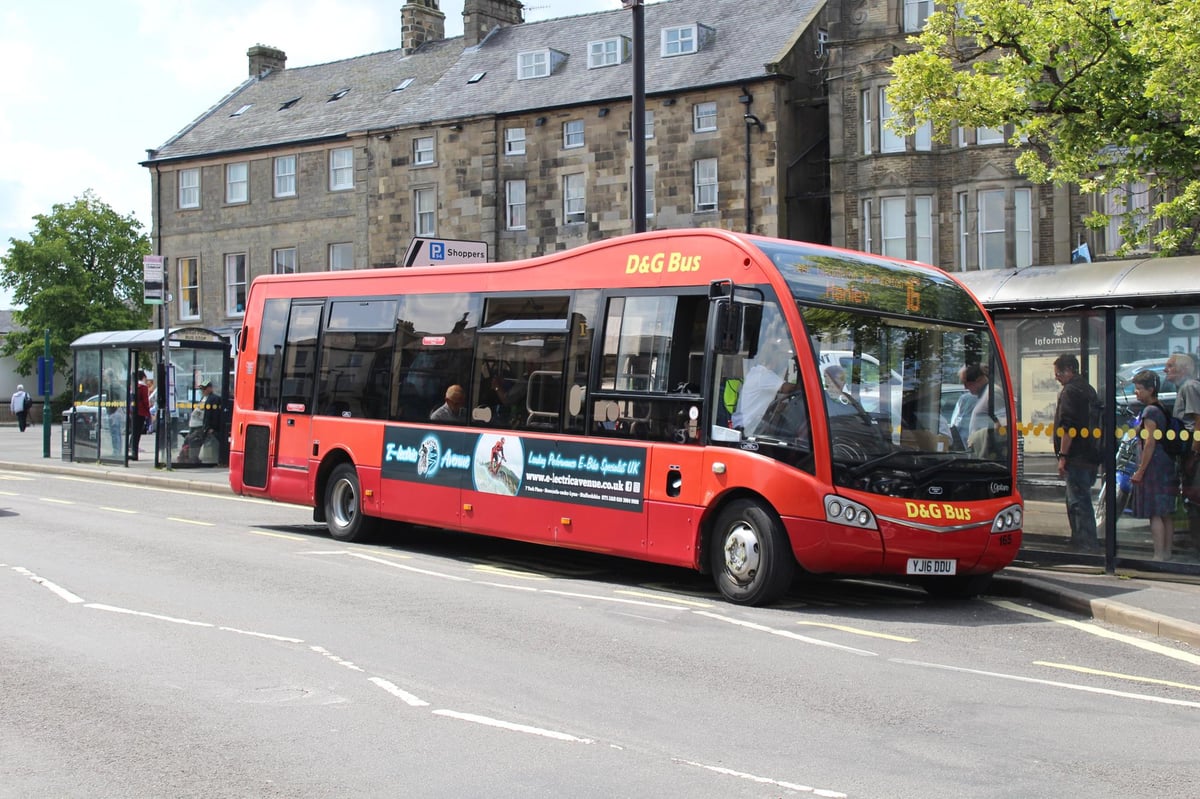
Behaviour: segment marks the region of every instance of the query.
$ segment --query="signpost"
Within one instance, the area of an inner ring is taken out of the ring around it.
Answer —
[[[164,256],[152,255],[146,255],[143,259],[144,285],[144,304],[163,304],[164,298]]]
[[[485,242],[414,237],[404,257],[402,267],[486,263],[488,259],[488,246]]]

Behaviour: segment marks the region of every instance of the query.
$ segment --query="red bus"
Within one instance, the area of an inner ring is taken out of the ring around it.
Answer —
[[[231,434],[230,479],[234,492],[310,506],[337,541],[361,541],[386,519],[677,565],[712,574],[721,593],[733,603],[764,604],[779,598],[796,574],[887,577],[918,582],[935,595],[972,596],[1016,556],[1021,540],[1022,508],[1015,481],[1016,453],[1007,370],[990,318],[969,291],[937,268],[832,248],[710,229],[640,233],[518,262],[263,276],[252,283],[240,340]],[[962,367],[977,366],[984,377],[963,390]]]

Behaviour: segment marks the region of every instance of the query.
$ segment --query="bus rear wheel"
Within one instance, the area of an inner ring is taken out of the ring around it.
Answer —
[[[746,605],[765,605],[777,600],[790,587],[796,565],[786,533],[781,522],[772,510],[757,500],[742,499],[732,502],[718,517],[710,542],[710,559],[715,582],[720,593],[731,603]]]
[[[361,501],[362,495],[356,469],[353,464],[339,464],[333,471],[326,486],[324,502],[326,524],[332,538],[345,542],[359,542],[367,539],[376,529],[378,520],[365,514],[362,509]]]

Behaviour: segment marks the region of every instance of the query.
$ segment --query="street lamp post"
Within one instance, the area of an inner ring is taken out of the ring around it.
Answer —
[[[622,8],[632,9],[632,55],[633,77],[631,131],[633,142],[633,159],[632,198],[633,230],[640,233],[646,231],[646,173],[645,112],[644,5],[642,0],[622,0]]]

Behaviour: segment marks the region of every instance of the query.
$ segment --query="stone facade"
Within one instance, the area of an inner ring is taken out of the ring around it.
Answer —
[[[931,5],[902,0],[830,0],[826,11],[832,45],[829,60],[831,224],[833,244],[883,253],[886,239],[894,255],[928,261],[950,271],[1070,262],[1072,248],[1093,237],[1080,221],[1091,208],[1088,200],[1063,187],[1030,184],[1015,170],[1016,149],[1006,144],[1011,128],[994,143],[978,143],[976,130],[951,129],[949,141],[918,142],[912,135],[899,145],[882,130],[882,91],[889,81],[888,69],[895,55],[916,50],[906,40],[918,19],[910,15]],[[903,230],[897,230],[898,212],[885,218],[884,208],[896,212],[903,202]]]
[[[150,156],[157,251],[166,256],[172,295],[171,320],[231,332],[241,325],[239,297],[255,277],[273,272],[277,251],[293,250],[296,271],[330,270],[332,245],[350,245],[354,269],[400,265],[414,235],[487,242],[491,260],[510,260],[568,249],[584,243],[633,232],[631,104],[626,81],[616,90],[622,94],[583,101],[549,97],[546,105],[384,126],[347,118],[340,134],[289,138],[289,129],[277,127],[294,97],[313,102],[310,113],[323,113],[367,94],[373,79],[394,96],[409,64],[440,57],[456,40],[434,41],[444,20],[434,0],[404,5],[405,46],[399,61],[380,54],[314,68],[337,75],[280,83],[307,70],[284,70],[285,53],[257,45],[248,53],[252,78],[224,104]],[[798,19],[785,47],[751,55],[748,77],[647,91],[647,229],[718,227],[823,243],[829,242],[827,107],[819,54],[820,4]],[[520,6],[507,0],[469,0],[467,9],[491,29]],[[331,153],[348,148],[353,152],[353,188],[331,191]],[[213,143],[241,135],[236,110],[244,105],[264,123],[262,139],[243,138],[221,150]],[[716,164],[713,208],[697,209],[696,163]],[[276,197],[274,185],[276,159],[295,157],[295,193]],[[516,181],[525,181],[525,225],[509,225],[506,191]],[[543,96],[540,81],[514,82],[509,75],[495,75],[493,84],[524,98]],[[245,201],[227,202],[229,167],[242,164],[248,173]],[[200,174],[198,207],[180,207],[180,174]],[[568,180],[582,181],[582,218],[568,220],[564,191]],[[584,16],[597,32],[583,33],[571,58],[587,60],[586,42],[611,30],[599,24],[604,15]],[[433,229],[418,229],[417,195],[432,201]],[[696,107],[715,106],[714,128],[696,131]],[[508,129],[523,130],[524,153],[506,152]],[[181,264],[199,268],[199,287],[182,286]],[[324,93],[333,85],[352,87],[345,100],[325,100]],[[737,36],[733,19],[710,19],[725,37]],[[582,132],[582,145],[568,147],[565,125]],[[652,29],[645,38],[657,56],[658,32]],[[514,77],[518,44],[479,47],[509,46]],[[245,275],[237,274],[238,257],[244,255]],[[716,0],[712,8],[733,8],[727,0]],[[703,14],[711,0],[693,0]],[[269,56],[281,71],[264,70]],[[670,69],[697,63],[676,59]],[[592,69],[579,77],[595,81]]]

